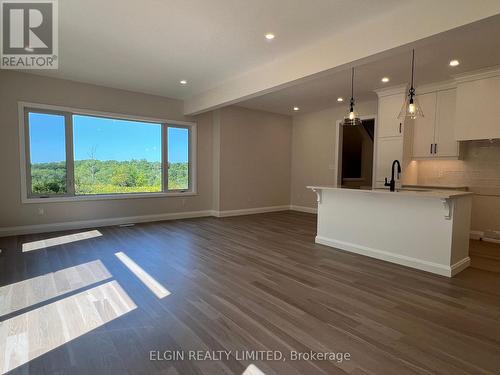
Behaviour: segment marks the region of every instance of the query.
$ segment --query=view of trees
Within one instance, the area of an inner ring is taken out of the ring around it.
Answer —
[[[32,191],[36,194],[46,194],[57,193],[61,194],[66,192],[66,162],[52,162],[50,163],[37,163],[31,165]]]
[[[102,161],[94,159],[74,161],[75,189],[75,194],[80,195],[124,193],[141,192],[161,192],[161,163],[144,160],[119,161],[111,160]],[[38,194],[66,193],[66,167],[64,162],[53,162],[51,163],[40,163],[32,164],[31,168],[33,193]],[[169,190],[188,189],[188,163],[170,163],[168,171]]]

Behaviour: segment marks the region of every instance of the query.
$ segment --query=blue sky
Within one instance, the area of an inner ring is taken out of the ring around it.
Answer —
[[[75,115],[73,119],[74,154],[75,160],[89,159],[93,151],[95,159],[102,160],[116,160],[121,161],[135,159],[145,159],[149,161],[161,161],[161,126],[157,124],[145,123],[94,117]],[[61,161],[65,160],[64,119],[61,115],[29,113],[31,157],[32,163]],[[168,158],[171,163],[188,161],[188,130],[181,128],[168,128]]]

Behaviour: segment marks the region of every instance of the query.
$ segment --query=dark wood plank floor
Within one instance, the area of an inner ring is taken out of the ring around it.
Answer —
[[[470,243],[470,247],[471,267],[485,270],[493,272],[500,273],[500,244],[485,241],[471,240]]]
[[[6,250],[0,258],[0,287],[11,288],[10,300],[3,296],[4,311],[0,318],[0,345],[12,355],[26,339],[7,325],[27,314],[35,320],[26,326],[39,348],[45,345],[52,350],[35,352],[32,359],[12,370],[11,374],[241,374],[252,362],[266,374],[498,374],[500,370],[500,274],[471,268],[450,279],[314,244],[316,216],[308,214],[284,212],[221,219],[207,218],[143,224],[128,228],[111,227],[98,229],[103,236],[22,252],[23,244],[69,234],[61,233],[0,238],[0,246]],[[352,359],[339,363],[328,361],[277,361],[241,360],[233,355],[220,361],[150,361],[150,351],[173,350],[277,350],[287,355],[292,350],[303,352],[349,352]],[[61,319],[71,321],[71,330],[83,322],[93,329],[76,337],[65,331],[64,337],[73,337],[71,341],[59,346],[56,339],[50,340],[50,324],[38,312],[48,311],[47,304],[53,304]],[[171,294],[160,299],[114,255],[122,251]],[[93,315],[82,311],[81,304],[73,305],[63,302],[84,295],[95,303],[104,324],[92,324]],[[27,302],[18,302],[18,310],[8,308],[9,301],[26,292],[27,285],[39,291]],[[108,282],[107,276],[115,283],[112,290],[95,292],[94,287]],[[55,290],[44,286],[47,275],[54,273]],[[120,299],[119,303],[109,302],[106,293]],[[0,360],[0,375],[7,365]],[[20,284],[26,289],[14,290]],[[26,279],[37,278],[25,285]]]

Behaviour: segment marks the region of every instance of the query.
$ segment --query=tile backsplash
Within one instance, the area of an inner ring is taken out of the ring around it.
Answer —
[[[462,144],[463,160],[425,160],[417,161],[416,171],[418,184],[423,185],[448,186],[466,186],[475,194],[472,199],[471,230],[478,232],[500,231],[500,140],[492,141],[470,141]]]
[[[500,195],[500,140],[494,140],[492,141],[473,141],[465,142],[461,145],[464,155],[463,160],[426,160],[418,161],[418,174],[417,178],[418,184],[427,185],[459,185],[468,186],[470,190],[480,194],[485,194]]]

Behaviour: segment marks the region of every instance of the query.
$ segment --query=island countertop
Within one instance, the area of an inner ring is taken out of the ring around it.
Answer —
[[[474,193],[466,191],[450,190],[420,188],[410,189],[406,188],[398,189],[394,192],[389,191],[389,189],[381,189],[383,188],[369,190],[340,188],[333,186],[308,186],[306,187],[314,191],[325,190],[332,190],[347,191],[362,194],[379,194],[410,197],[432,198],[443,199],[451,199],[474,194]]]
[[[471,205],[473,193],[455,190],[413,189],[401,189],[395,192],[384,189],[367,190],[339,188],[332,186],[307,186],[317,194],[317,228],[316,243],[351,252],[450,277],[465,269],[470,264],[469,249]]]

